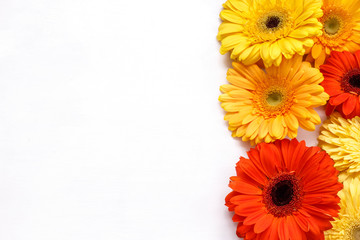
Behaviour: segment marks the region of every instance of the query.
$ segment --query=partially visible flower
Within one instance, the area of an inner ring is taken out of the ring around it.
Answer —
[[[341,171],[339,178],[342,182],[348,175],[355,174],[360,174],[360,117],[356,117],[352,119],[345,119],[341,117],[339,113],[335,113],[330,116],[330,118],[323,123],[319,137],[319,146],[329,154],[335,163],[334,165],[337,170]]]
[[[325,232],[325,240],[360,240],[360,178],[359,180],[360,174],[358,177],[350,178],[344,182],[344,188],[339,193],[341,210],[340,208],[339,216],[331,223],[333,228]]]
[[[273,0],[275,1],[263,0],[254,1],[250,0],[229,0],[223,5],[224,9],[221,13],[220,16],[223,21],[219,28],[218,39],[222,44],[220,50],[221,54],[231,51],[231,58],[241,61],[244,65],[250,65],[255,63],[262,59],[266,67],[273,65],[279,66],[283,58],[290,59],[295,54],[305,55],[305,47],[310,47],[314,44],[313,37],[321,35],[322,24],[317,20],[322,16],[321,4],[321,0]]]
[[[308,62],[302,62],[302,57],[298,55],[289,60],[284,60],[279,67],[272,66],[266,69],[266,73],[256,65],[246,66],[240,63],[233,62],[233,69],[229,69],[227,78],[230,84],[222,85],[220,89],[223,93],[218,99],[222,102],[221,106],[228,112],[225,116],[225,120],[229,121],[229,128],[233,133],[233,137],[242,137],[243,141],[250,141],[253,145],[264,141],[270,142],[287,137],[295,138],[299,126],[307,130],[311,131],[315,130],[315,125],[322,123],[317,113],[313,108],[326,104],[328,97],[323,88],[319,84],[324,79],[318,69],[312,68]]]
[[[333,51],[325,64],[320,66],[320,70],[324,76],[324,80],[321,84],[330,96],[326,109],[326,114],[329,115],[335,110],[339,111],[344,118],[352,118],[360,115],[360,51],[356,51],[353,55],[349,52],[339,52]]]
[[[294,239],[303,240],[312,239],[317,240],[325,238],[322,232],[331,228],[330,222],[338,213],[339,198],[337,194],[342,187],[337,178],[338,171],[333,166],[333,161],[326,152],[322,151],[317,147],[306,147],[305,142],[299,142],[295,139],[291,140],[286,139],[269,144],[261,143],[247,153],[249,159],[241,157],[236,166],[237,176],[232,177],[229,186],[233,191],[226,198],[226,206],[235,213],[233,221],[238,222],[237,235],[246,240],[252,239],[271,240],[285,240]]]
[[[318,20],[323,24],[322,35],[315,38],[315,43],[311,50],[310,54],[308,56],[307,60],[311,61],[315,60],[315,67],[318,67],[323,64],[327,56],[329,56],[331,51],[347,51],[354,52],[360,49],[360,2],[357,0],[323,0],[323,4],[322,8],[324,15]]]

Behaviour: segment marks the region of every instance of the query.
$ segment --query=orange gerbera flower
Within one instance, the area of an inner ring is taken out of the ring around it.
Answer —
[[[343,117],[348,119],[360,115],[360,50],[352,54],[349,52],[334,52],[331,53],[331,57],[326,62],[326,64],[320,66],[320,70],[324,76],[324,80],[321,84],[330,96],[326,109],[326,114],[329,115],[335,110],[339,111]]]
[[[323,64],[328,56],[329,56],[331,51],[347,51],[354,52],[360,49],[360,40],[359,42],[360,34],[360,2],[357,0],[323,0],[322,10],[324,14],[319,20],[323,24],[322,35],[314,38],[315,43],[311,49],[309,54],[307,60],[311,62],[313,61],[316,68]]]
[[[317,240],[324,239],[323,231],[331,228],[331,222],[338,213],[339,207],[338,191],[342,189],[342,184],[337,181],[338,172],[333,166],[334,162],[329,155],[318,147],[306,147],[304,141],[299,142],[295,139],[291,140],[286,139],[270,143],[261,143],[247,153],[249,159],[241,157],[236,167],[237,176],[232,177],[229,186],[234,190],[226,198],[226,204],[230,210],[235,212],[233,221],[238,222],[237,235],[245,240],[255,239],[268,240],[286,240],[293,239],[304,240],[308,239]]]

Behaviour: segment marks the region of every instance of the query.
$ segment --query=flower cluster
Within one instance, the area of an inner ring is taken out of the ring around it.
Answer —
[[[236,232],[239,238],[247,240],[268,239],[272,240],[309,239],[332,239],[360,240],[360,144],[360,0],[226,0],[220,15],[222,21],[217,37],[221,43],[220,54],[228,53],[233,61],[232,66],[227,73],[228,83],[219,87],[222,93],[219,98],[222,108],[226,111],[225,118],[233,137],[238,137],[256,146],[247,152],[248,158],[242,157],[236,165],[236,176],[231,177],[229,186],[232,190],[225,199],[226,205],[230,211],[234,212],[233,221],[238,224]],[[321,120],[315,108],[325,105],[328,118],[321,127],[318,147],[307,147],[304,141],[299,142],[296,138],[299,127],[312,132]]]

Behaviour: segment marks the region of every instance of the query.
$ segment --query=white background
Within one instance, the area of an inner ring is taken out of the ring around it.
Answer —
[[[226,69],[231,65],[228,56],[219,55],[219,44],[216,39],[222,0],[126,0],[1,0],[0,5],[0,240],[184,240],[236,240],[235,227],[224,204],[224,198],[230,190],[227,186],[229,177],[235,174],[234,166],[240,155],[244,155],[250,145],[232,137],[223,118],[224,113],[218,101],[219,86],[225,82]],[[316,133],[300,132],[299,139],[307,139],[308,145],[316,144]]]

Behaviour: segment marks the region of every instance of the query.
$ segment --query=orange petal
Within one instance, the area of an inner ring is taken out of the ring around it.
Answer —
[[[323,50],[324,52],[322,45],[318,44],[314,44],[313,48],[312,46],[311,54],[314,59],[318,58],[320,55]]]
[[[263,204],[259,202],[251,201],[245,201],[241,204],[236,206],[235,209],[235,213],[241,216],[246,216],[253,213],[261,210],[263,206]]]
[[[357,97],[353,95],[352,95],[350,96],[349,96],[347,100],[343,103],[342,108],[343,113],[344,115],[348,115],[352,113],[355,109],[357,100]]]
[[[274,218],[273,224],[272,224],[270,228],[271,230],[270,237],[269,235],[269,240],[278,240],[278,232],[279,218]]]
[[[342,77],[344,74],[344,72],[343,72],[338,68],[332,65],[328,64],[325,64],[320,66],[320,69],[322,73],[328,73],[337,75],[338,77]],[[360,55],[359,56],[360,58]]]
[[[255,224],[254,228],[254,232],[258,234],[266,230],[272,223],[274,219],[273,215],[269,214],[266,214],[258,220]]]
[[[260,195],[262,194],[262,190],[255,186],[241,181],[232,181],[229,183],[229,187],[233,189],[234,191],[245,194],[254,195]]]
[[[265,144],[265,143],[261,145],[260,157],[262,165],[267,174],[268,177],[275,176],[278,172],[279,160],[281,160],[281,157],[279,152],[275,145],[271,144]]]
[[[246,174],[251,178],[257,182],[262,185],[264,185],[267,179],[263,172],[258,169],[251,160],[246,159],[245,158],[240,166],[240,167],[243,171]]]
[[[346,101],[350,95],[351,94],[346,93],[342,93],[344,94],[341,94],[335,97],[332,97],[329,101],[331,105],[335,105],[336,106]]]
[[[303,240],[302,235],[302,233],[300,229],[293,216],[288,216],[286,220],[286,223],[289,229],[290,236],[291,240]]]
[[[253,212],[246,217],[244,221],[244,225],[252,225],[256,223],[262,216],[266,214],[265,209],[261,209],[261,210],[254,212]]]
[[[288,227],[286,223],[286,220],[284,220],[288,217],[282,217],[284,218],[280,218],[279,224],[278,227],[278,231],[279,239],[286,240],[288,240],[290,237],[290,235]]]

